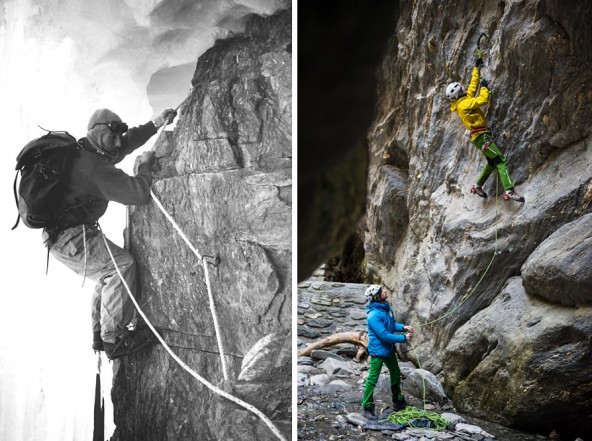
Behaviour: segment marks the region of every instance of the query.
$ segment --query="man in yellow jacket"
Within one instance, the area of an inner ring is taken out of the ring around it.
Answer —
[[[451,111],[457,112],[467,130],[470,130],[470,138],[474,145],[481,150],[487,159],[487,163],[478,178],[475,185],[471,188],[471,192],[486,199],[487,195],[482,187],[493,171],[497,168],[505,191],[503,196],[505,200],[514,200],[520,202],[525,202],[524,197],[515,192],[513,183],[510,177],[505,158],[494,141],[492,133],[488,128],[485,116],[481,106],[486,104],[490,93],[487,80],[482,80],[479,94],[475,97],[479,83],[479,67],[483,64],[482,59],[478,57],[469,87],[466,91],[461,84],[456,82],[449,84],[446,90],[446,96],[451,102]]]

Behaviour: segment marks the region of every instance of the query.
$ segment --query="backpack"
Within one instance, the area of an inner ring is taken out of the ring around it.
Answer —
[[[20,218],[28,228],[52,228],[58,226],[62,209],[64,192],[67,188],[72,161],[78,156],[80,147],[76,139],[67,132],[50,132],[45,135],[30,142],[24,147],[17,157],[16,174],[14,182],[14,193],[19,215],[13,229],[17,228]],[[19,171],[21,177],[17,195],[17,182]]]

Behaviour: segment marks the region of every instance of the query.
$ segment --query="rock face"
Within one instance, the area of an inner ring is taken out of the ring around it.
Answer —
[[[388,38],[397,16],[397,2],[374,2],[371,9],[360,3],[341,2],[338,7],[330,3],[320,3],[313,6],[303,4],[297,13],[301,27],[298,44],[299,83],[298,102],[298,150],[301,159],[298,166],[298,192],[301,210],[298,210],[298,280],[304,280],[322,263],[335,256],[355,229],[362,214],[366,195],[365,185],[368,166],[367,129],[372,120],[375,102],[375,71],[383,56]]]
[[[399,316],[419,328],[415,341],[421,359],[429,358],[428,370],[445,373],[445,387],[458,409],[514,425],[546,431],[554,428],[592,433],[589,409],[592,404],[592,376],[582,360],[592,360],[592,313],[590,257],[590,213],[592,209],[592,75],[592,35],[587,24],[592,18],[592,8],[586,3],[528,0],[517,2],[401,2],[400,18],[379,74],[377,113],[369,132],[370,156],[367,209],[364,230],[368,280],[379,280],[397,293],[392,303]],[[485,163],[483,155],[471,144],[457,115],[451,113],[444,92],[448,83],[456,80],[467,86],[474,63],[474,51],[481,31],[490,37],[481,41],[487,60],[481,76],[490,80],[493,96],[486,110],[488,121],[505,156],[517,188],[527,198],[524,205],[500,199],[502,189],[493,174],[484,188],[490,197],[486,201],[468,192]],[[424,323],[449,314],[427,327]]]
[[[291,59],[291,11],[285,10],[267,18],[251,16],[244,33],[219,42],[199,58],[192,83],[193,87],[173,134],[167,132],[155,149],[161,170],[156,175],[152,190],[201,254],[219,257],[219,265],[210,267],[210,277],[230,380],[224,383],[219,352],[201,264],[154,203],[134,209],[131,217],[132,249],[141,271],[143,308],[154,324],[164,330],[164,338],[183,361],[208,381],[256,407],[269,417],[289,440],[291,431]],[[116,429],[113,440],[244,440],[277,438],[255,414],[213,393],[179,367],[160,344],[153,349],[115,361],[113,392]]]

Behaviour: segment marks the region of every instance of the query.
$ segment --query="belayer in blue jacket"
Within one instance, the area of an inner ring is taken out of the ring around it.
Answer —
[[[366,308],[369,341],[368,348],[370,358],[370,370],[365,385],[362,405],[364,409],[364,416],[375,419],[373,394],[384,362],[389,371],[393,405],[393,411],[402,410],[407,404],[401,392],[401,379],[396,352],[395,344],[411,341],[413,334],[413,328],[396,322],[393,312],[387,301],[387,291],[379,285],[371,285],[366,290],[365,294],[370,301]]]

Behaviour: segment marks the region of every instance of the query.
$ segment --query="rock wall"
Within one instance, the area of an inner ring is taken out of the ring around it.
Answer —
[[[586,2],[533,0],[489,2],[457,2],[402,2],[398,23],[379,73],[377,113],[369,132],[370,164],[364,232],[368,279],[378,279],[396,292],[393,302],[399,318],[420,328],[416,340],[421,359],[428,360],[424,366],[436,373],[444,370],[446,390],[458,409],[508,424],[543,431],[554,428],[591,433],[592,427],[589,411],[592,404],[592,370],[583,360],[592,360],[592,272],[590,268],[590,213],[592,209],[592,34],[589,29],[592,7]],[[492,99],[486,109],[487,119],[505,156],[518,191],[525,195],[525,205],[501,200],[501,185],[493,174],[484,188],[490,197],[486,201],[468,192],[486,160],[470,142],[457,114],[451,114],[444,92],[448,83],[456,80],[467,86],[474,63],[474,51],[481,31],[489,36],[481,42],[487,60],[481,76],[491,81]],[[446,314],[450,315],[428,327],[421,325]]]
[[[251,16],[244,33],[218,42],[199,58],[192,82],[193,88],[173,133],[167,131],[156,147],[159,168],[152,189],[201,254],[219,257],[219,266],[211,267],[210,276],[231,381],[224,383],[202,266],[154,203],[134,209],[131,216],[132,250],[138,261],[143,289],[141,303],[153,323],[164,330],[164,337],[181,359],[207,380],[258,408],[270,418],[289,440],[291,431],[291,16],[291,11],[285,10],[270,17]],[[160,344],[153,349],[115,361],[113,392],[116,429],[113,440],[232,440],[277,439],[262,421],[252,413],[214,394],[179,367]]]
[[[298,336],[305,344],[334,333],[354,331],[366,331],[366,306],[367,302],[364,294],[365,288],[369,285],[357,284],[330,283],[315,281],[305,281],[298,284],[297,322]]]

